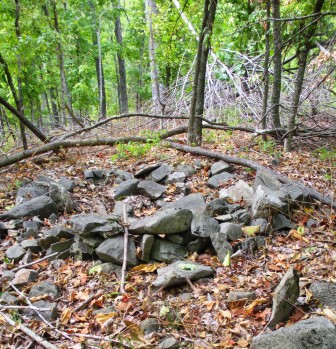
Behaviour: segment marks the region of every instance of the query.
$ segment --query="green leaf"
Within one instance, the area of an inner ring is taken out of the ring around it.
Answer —
[[[304,228],[305,227],[301,226],[300,227],[299,226],[297,230],[300,235],[304,235]]]
[[[247,235],[249,236],[253,236],[260,231],[260,225],[256,225],[258,226],[247,226],[242,228],[243,232]]]
[[[226,256],[223,262],[223,266],[228,267],[230,267],[231,263],[230,256],[230,251],[228,251]]]
[[[165,317],[170,311],[169,307],[168,307],[164,305],[161,307],[161,308],[159,313],[160,317]]]
[[[97,265],[95,266],[91,268],[90,267],[89,274],[90,275],[91,275],[95,273],[101,273],[102,271],[102,267],[101,265]]]
[[[178,265],[179,269],[188,271],[192,271],[196,269],[198,267],[193,264],[189,263],[182,263]]]

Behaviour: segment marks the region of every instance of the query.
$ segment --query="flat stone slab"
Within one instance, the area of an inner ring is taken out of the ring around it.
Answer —
[[[137,234],[151,234],[155,235],[162,234],[175,234],[183,232],[189,230],[190,228],[193,215],[191,211],[187,209],[168,209],[164,208],[166,209],[157,212],[154,216],[148,217],[143,218],[132,223],[129,229],[130,233]]]
[[[153,181],[141,181],[138,185],[138,194],[149,197],[149,198],[154,200],[159,198],[165,191],[166,187],[157,183]]]
[[[169,174],[167,178],[165,183],[166,185],[171,184],[184,182],[186,178],[186,176],[184,172],[174,172],[170,174]]]
[[[238,240],[238,239],[242,238],[243,231],[240,225],[231,223],[224,223],[220,224],[220,231],[221,233],[226,235],[227,236],[227,240],[232,241]]]
[[[140,181],[136,179],[129,179],[120,183],[118,187],[117,187],[114,195],[114,199],[117,200],[124,198],[128,196],[135,195],[137,194],[138,186],[138,185]]]
[[[77,233],[82,236],[89,236],[96,235],[96,233],[102,233],[109,232],[110,235],[114,234],[115,235],[123,231],[123,228],[116,222],[118,217],[112,216],[103,216],[96,214],[82,214],[78,215],[71,216],[70,223],[73,230]]]
[[[150,255],[150,258],[159,261],[170,263],[172,262],[183,258],[187,252],[187,251],[186,247],[182,246],[179,245],[163,239],[155,239],[153,243]]]
[[[174,202],[172,202],[166,205],[165,208],[187,209],[193,212],[194,216],[196,213],[198,214],[202,213],[204,210],[206,206],[206,204],[202,194],[198,193],[194,193],[181,198]]]
[[[192,222],[191,227],[191,233],[196,236],[198,237],[202,237],[204,238],[209,237],[213,234],[219,231],[220,228],[219,224],[217,220],[211,217],[204,215],[198,215],[200,216],[195,216]]]
[[[152,172],[151,171],[150,178],[151,179],[156,182],[159,182],[169,175],[171,173],[174,171],[173,167],[167,164],[162,164],[162,165]]]
[[[5,253],[6,257],[11,260],[13,260],[16,262],[22,259],[26,252],[26,251],[21,245],[17,244],[14,245],[10,247],[9,247]]]
[[[208,266],[192,262],[187,261],[179,260],[168,266],[157,270],[158,278],[151,284],[155,287],[162,287],[164,288],[182,284],[187,283],[186,278],[192,281],[202,278],[211,277],[214,275],[214,269]]]
[[[19,288],[27,285],[30,283],[35,281],[38,275],[36,271],[32,269],[20,269],[20,270],[16,272],[14,279],[12,281],[13,284]]]
[[[211,177],[208,181],[207,184],[208,187],[213,189],[217,189],[222,184],[235,177],[231,173],[225,172],[223,172],[221,173]]]
[[[231,244],[227,241],[227,235],[220,232],[216,232],[210,236],[212,244],[217,254],[218,258],[221,263],[223,263],[228,254],[228,252],[231,256],[233,251]]]
[[[46,196],[42,196],[35,198],[23,203],[17,205],[8,211],[0,215],[0,219],[19,219],[25,217],[32,217],[36,216],[40,219],[48,218],[52,213],[56,214],[58,213],[58,209],[56,204],[50,197]]]
[[[224,172],[229,172],[233,169],[232,168],[229,164],[224,161],[221,160],[216,162],[211,165],[211,176],[214,176]]]
[[[336,329],[331,321],[323,317],[313,317],[308,319],[300,321],[290,326],[281,328],[273,332],[259,335],[253,338],[250,349],[319,349],[336,349]]]
[[[143,177],[149,174],[153,171],[160,167],[163,164],[158,163],[154,163],[156,164],[145,165],[140,168],[135,174],[134,176],[137,178],[139,177]]]

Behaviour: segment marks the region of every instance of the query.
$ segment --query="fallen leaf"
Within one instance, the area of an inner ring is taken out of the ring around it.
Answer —
[[[70,308],[66,308],[66,309],[62,311],[60,319],[61,323],[61,324],[65,325],[69,322],[71,318],[72,312]]]

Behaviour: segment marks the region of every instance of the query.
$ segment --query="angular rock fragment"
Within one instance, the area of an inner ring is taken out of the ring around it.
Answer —
[[[153,171],[160,167],[163,164],[157,163],[155,164],[145,165],[140,168],[135,174],[134,176],[137,178],[139,177],[143,177],[149,174]]]
[[[15,286],[19,288],[27,285],[30,283],[35,281],[38,275],[36,271],[31,269],[27,269],[23,268],[25,269],[20,269],[20,270],[16,272],[14,279],[13,278],[12,282]]]
[[[61,295],[59,288],[54,284],[50,282],[46,281],[43,281],[33,285],[29,293],[29,298],[45,296],[46,295],[55,299],[59,298]]]
[[[187,261],[179,260],[168,266],[161,268],[157,270],[158,276],[156,280],[151,284],[155,287],[162,287],[164,288],[172,286],[179,285],[186,283],[187,278],[192,281],[202,278],[210,277],[214,275],[214,271],[211,267],[196,263]]]
[[[141,181],[138,185],[138,193],[141,195],[149,197],[151,199],[155,200],[159,198],[165,191],[166,190],[165,186],[159,184],[153,181]]]
[[[335,282],[321,281],[316,281],[311,284],[309,289],[312,293],[314,298],[317,298],[320,302],[323,305],[331,308],[336,309],[336,284]]]
[[[221,224],[220,225],[220,232],[225,235],[226,235],[228,241],[235,241],[242,238],[242,234],[243,232],[241,226],[237,224],[229,223],[223,223]]]
[[[184,172],[174,172],[170,174],[169,174],[165,182],[166,185],[171,184],[184,182],[186,178],[186,174],[185,176]]]
[[[26,252],[26,251],[21,245],[17,244],[14,245],[8,248],[5,254],[8,259],[13,260],[16,262],[22,259]]]
[[[159,182],[164,179],[171,173],[172,173],[174,169],[170,165],[166,164],[162,164],[161,166],[152,172],[151,171],[150,178],[150,179],[156,182]]]
[[[204,238],[209,237],[213,234],[219,231],[220,228],[218,223],[217,220],[209,216],[203,215],[199,215],[194,217],[191,224],[191,233],[196,236],[198,237],[202,237]]]
[[[211,177],[208,181],[207,184],[208,187],[214,189],[218,189],[222,183],[224,183],[233,178],[235,176],[227,172],[223,172],[221,173]]]
[[[166,240],[160,239],[155,239],[153,243],[153,244],[150,255],[151,259],[153,259],[157,261],[161,261],[169,263],[175,261],[184,257],[187,252],[187,250],[185,247],[178,245]]]
[[[230,244],[227,240],[227,235],[220,232],[216,232],[218,233],[213,234],[210,236],[212,244],[217,254],[219,260],[223,263],[228,254],[232,255],[233,250],[231,245]]]
[[[211,167],[210,172],[211,170],[211,176],[214,176],[220,174],[224,172],[230,172],[232,171],[232,167],[227,163],[224,161],[220,160],[212,164]]]
[[[127,197],[127,196],[136,195],[138,191],[138,185],[140,181],[136,179],[129,179],[125,181],[124,181],[116,188],[114,196],[114,199],[117,200]]]

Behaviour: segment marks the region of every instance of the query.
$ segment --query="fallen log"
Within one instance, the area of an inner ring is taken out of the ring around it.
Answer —
[[[206,157],[213,158],[218,160],[222,160],[228,163],[250,168],[256,170],[260,169],[271,173],[277,177],[282,183],[287,184],[295,184],[299,186],[303,189],[307,191],[308,195],[313,199],[317,200],[323,204],[329,205],[334,208],[336,208],[336,202],[331,198],[327,196],[322,194],[316,190],[312,188],[306,186],[302,183],[297,181],[293,181],[286,176],[276,171],[270,169],[254,161],[242,158],[233,157],[199,147],[192,147],[185,145],[168,141],[164,142],[167,146],[183,152],[187,152],[192,154],[201,155]]]

